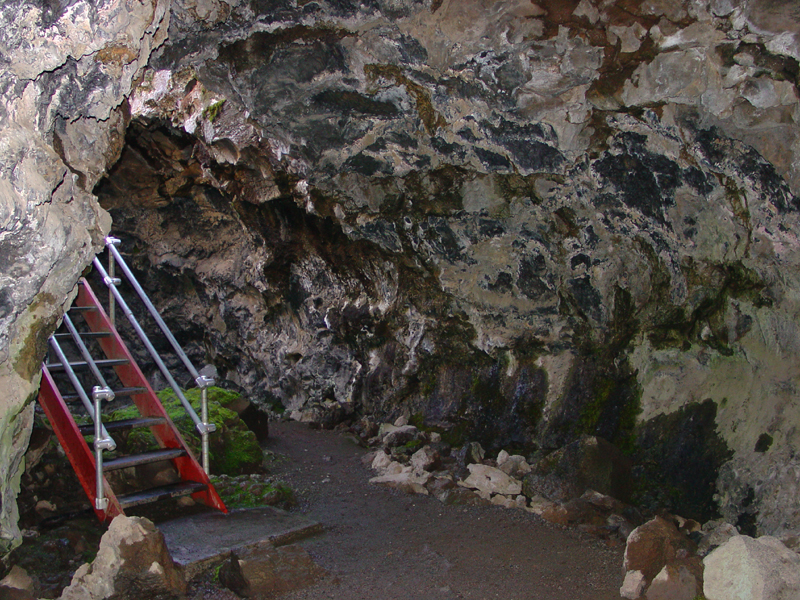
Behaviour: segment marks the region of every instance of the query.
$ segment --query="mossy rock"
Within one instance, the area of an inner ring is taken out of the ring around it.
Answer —
[[[209,420],[216,425],[217,430],[209,436],[209,457],[211,471],[216,474],[236,475],[260,470],[263,458],[262,452],[255,435],[241,420],[236,412],[225,407],[240,400],[239,394],[212,386],[208,391],[208,404]],[[201,447],[201,439],[193,421],[186,412],[176,395],[170,388],[157,393],[170,417],[194,454],[199,460]],[[119,436],[117,442],[122,453],[139,453],[158,448],[156,442],[149,428],[139,428]],[[113,412],[109,420],[118,420],[136,418],[140,413],[132,406]],[[187,399],[198,414],[200,414],[201,390],[197,388],[183,391]]]
[[[297,504],[296,496],[291,487],[282,481],[261,475],[238,476],[233,478],[223,475],[218,477],[212,477],[212,482],[218,492],[229,509],[242,508],[252,508],[262,506],[275,506],[285,509],[291,508]]]

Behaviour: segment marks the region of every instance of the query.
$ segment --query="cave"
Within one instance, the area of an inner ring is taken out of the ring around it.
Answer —
[[[21,539],[16,504],[47,341],[74,297],[74,287],[111,232],[141,283],[194,363],[213,370],[219,387],[245,395],[257,413],[326,430],[363,432],[363,423],[410,423],[464,454],[476,442],[492,459],[503,451],[541,463],[564,464],[592,439],[628,468],[613,490],[643,516],[667,512],[701,523],[722,519],[751,536],[775,536],[791,546],[800,534],[798,432],[800,257],[798,250],[800,16],[789,2],[663,1],[393,0],[161,0],[149,3],[15,0],[0,10],[6,55],[1,70],[0,159],[0,385],[6,392],[0,406],[0,547],[8,553]]]

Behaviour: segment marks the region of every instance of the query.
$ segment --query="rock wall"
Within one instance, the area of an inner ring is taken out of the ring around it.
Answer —
[[[79,143],[81,127],[102,115],[38,122],[35,130],[77,174],[73,186],[96,193],[147,286],[197,362],[214,362],[222,378],[303,418],[333,421],[353,412],[392,417],[406,412],[417,424],[440,429],[455,442],[477,438],[488,447],[556,449],[582,433],[602,436],[630,453],[636,465],[639,500],[703,520],[718,511],[745,530],[782,535],[800,531],[800,516],[790,508],[798,491],[798,301],[798,71],[800,18],[788,3],[648,0],[610,3],[515,0],[323,0],[173,1],[169,39],[156,51],[114,127],[113,115],[101,129],[121,133],[130,119],[120,160],[94,189],[112,152]],[[90,252],[65,249],[57,257],[73,262],[60,292],[42,303],[51,319]],[[63,101],[85,110],[86,99],[58,78]],[[34,353],[17,406],[30,394],[41,346]],[[162,40],[155,32],[140,42],[139,57]],[[80,227],[105,228],[97,208]],[[12,357],[25,336],[8,336]],[[125,79],[118,92],[94,93],[121,102]],[[86,193],[74,206],[94,206]],[[34,274],[15,279],[32,286]]]
[[[153,51],[166,37],[169,14],[167,1],[133,2],[114,0],[45,2],[13,0],[0,9],[0,258],[0,427],[0,554],[18,540],[16,497],[19,487],[20,470],[33,418],[33,407],[46,345],[81,272],[100,248],[112,222],[91,193],[108,165],[115,163],[123,146],[127,115],[122,105]]]

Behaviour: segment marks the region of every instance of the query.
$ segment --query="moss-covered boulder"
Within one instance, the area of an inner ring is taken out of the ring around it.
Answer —
[[[228,408],[238,403],[242,395],[213,386],[208,391],[208,402],[209,420],[216,425],[217,431],[209,435],[209,452],[211,473],[233,475],[256,472],[261,468],[263,456],[255,434],[250,431],[235,411]],[[200,459],[201,439],[193,421],[187,413],[174,392],[170,388],[157,393],[170,417],[196,457]],[[115,436],[120,452],[129,453],[143,452],[158,447],[150,429],[140,428]],[[199,416],[201,411],[201,390],[197,388],[183,391],[185,395]],[[137,409],[132,406],[112,412],[111,421],[138,417]]]

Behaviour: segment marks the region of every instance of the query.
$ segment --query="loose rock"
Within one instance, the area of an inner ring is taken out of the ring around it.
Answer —
[[[487,493],[494,494],[510,495],[515,496],[521,493],[522,489],[521,483],[497,468],[479,464],[471,464],[467,466],[471,474],[460,485]]]

